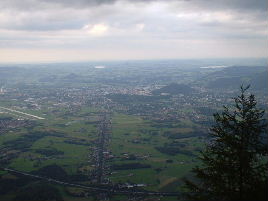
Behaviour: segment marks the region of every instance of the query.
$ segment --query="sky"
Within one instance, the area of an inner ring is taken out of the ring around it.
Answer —
[[[0,0],[0,63],[49,62],[87,61],[96,60],[124,60],[147,59],[223,58],[250,58],[267,57],[268,37],[268,11],[267,0]]]

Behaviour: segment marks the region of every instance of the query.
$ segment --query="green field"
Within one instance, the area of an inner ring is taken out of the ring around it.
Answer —
[[[109,145],[109,149],[114,158],[108,162],[111,169],[111,173],[108,177],[112,183],[129,183],[144,184],[146,190],[161,191],[179,191],[182,177],[186,176],[189,172],[191,168],[197,164],[195,155],[180,154],[180,153],[172,155],[160,152],[157,148],[173,142],[187,144],[184,148],[195,154],[194,148],[203,146],[203,142],[196,138],[169,139],[164,133],[168,131],[172,133],[179,133],[186,134],[192,131],[192,124],[188,120],[183,123],[178,124],[176,128],[155,128],[153,122],[137,116],[122,114],[115,112],[111,116],[112,126],[111,139]],[[17,153],[16,157],[10,160],[7,166],[14,169],[27,172],[37,171],[42,168],[51,165],[57,165],[61,167],[70,175],[74,175],[81,172],[86,175],[91,169],[89,156],[91,152],[90,148],[94,146],[94,142],[97,138],[97,133],[98,109],[83,107],[78,109],[70,115],[66,117],[68,110],[64,108],[40,110],[35,112],[28,110],[23,111],[34,115],[45,116],[45,120],[38,120],[35,127],[28,129],[23,128],[0,135],[0,143],[3,147],[10,142],[26,143],[24,139],[32,138],[27,135],[36,135],[33,133],[48,133],[33,140],[29,146],[23,151],[18,148],[10,146],[9,151]],[[138,163],[149,166],[145,168],[113,170],[113,166],[119,166],[134,163]],[[59,155],[46,156],[38,152],[40,150],[56,151]],[[83,144],[69,144],[70,140],[77,142],[82,140]],[[1,117],[11,116],[14,114],[1,114]],[[70,196],[63,193],[67,201]],[[49,133],[60,133],[55,136]],[[84,200],[81,198],[75,198],[78,200]],[[2,171],[2,176],[6,173]],[[1,105],[9,106],[3,103]]]
[[[197,164],[196,158],[195,157],[182,154],[170,155],[159,152],[155,147],[162,146],[166,143],[171,143],[171,140],[164,136],[163,132],[169,130],[167,129],[158,130],[153,127],[150,121],[146,121],[141,118],[133,116],[118,114],[114,114],[112,117],[112,140],[110,145],[112,152],[115,156],[115,158],[111,163],[111,165],[116,164],[122,164],[138,162],[139,163],[151,165],[151,168],[138,169],[132,170],[118,170],[109,178],[115,182],[130,182],[147,184],[146,190],[160,190],[164,189],[168,186],[170,191],[175,191],[179,188],[177,185],[171,186],[172,183],[177,182],[188,173],[191,168]],[[197,138],[186,138],[175,141],[178,142],[190,144],[186,149],[193,150],[198,147],[202,147],[203,143]],[[177,130],[183,133],[191,132],[191,128],[178,128]],[[136,159],[132,159],[130,160],[125,157],[128,155],[133,155],[137,156]],[[172,127],[171,131],[174,131]]]

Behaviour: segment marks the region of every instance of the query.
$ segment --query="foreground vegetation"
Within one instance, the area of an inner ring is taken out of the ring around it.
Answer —
[[[224,107],[224,110],[221,114],[217,113],[214,116],[216,124],[211,129],[211,135],[212,139],[201,155],[202,167],[195,167],[193,171],[198,180],[198,183],[187,180],[185,181],[190,192],[187,195],[188,200],[202,200],[207,201],[212,200],[247,201],[255,200],[262,201],[267,200],[268,167],[267,158],[268,154],[267,149],[267,141],[268,137],[267,128],[267,119],[264,118],[264,110],[259,109],[256,105],[257,103],[253,95],[246,96],[246,91],[249,87],[241,86],[241,94],[235,100],[235,108]]]

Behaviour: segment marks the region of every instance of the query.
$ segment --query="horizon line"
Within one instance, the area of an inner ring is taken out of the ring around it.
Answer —
[[[191,60],[240,60],[238,59],[245,60],[267,60],[267,57],[201,57],[193,57],[191,58],[162,58],[142,59],[105,59],[99,60],[101,59],[92,60],[88,60],[60,61],[41,61],[15,62],[17,61],[1,62],[0,60],[0,65],[24,65],[43,64],[60,64],[71,63],[89,63],[94,62],[98,63],[105,62],[122,62],[149,61],[159,61],[178,60],[184,61]],[[267,63],[268,65],[268,60]]]

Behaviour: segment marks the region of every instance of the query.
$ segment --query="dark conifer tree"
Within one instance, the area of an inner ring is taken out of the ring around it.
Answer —
[[[211,141],[207,145],[204,151],[201,152],[200,158],[202,165],[193,169],[195,177],[194,181],[185,180],[187,192],[186,194],[187,200],[222,201],[267,201],[267,174],[268,170],[267,157],[267,121],[264,117],[264,111],[257,107],[254,95],[247,95],[246,91],[249,87],[241,86],[241,95],[233,99],[235,103],[233,107],[228,107],[224,106],[223,112],[214,114],[215,123],[210,130]]]

